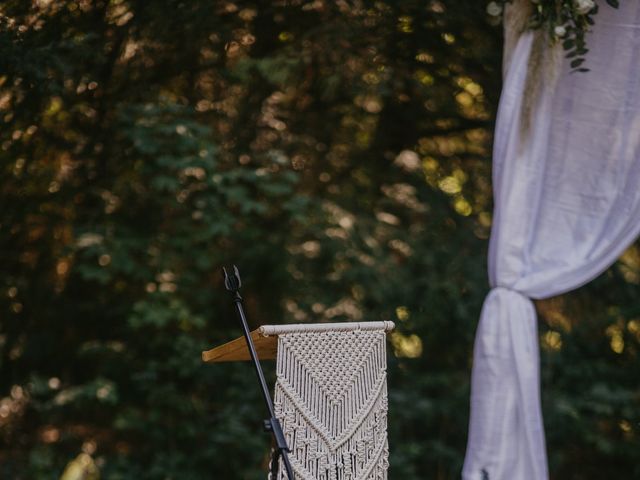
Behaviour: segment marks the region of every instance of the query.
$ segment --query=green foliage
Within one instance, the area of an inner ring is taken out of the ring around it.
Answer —
[[[531,16],[529,20],[529,28],[545,30],[552,42],[561,42],[563,48],[574,72],[588,72],[590,69],[582,67],[586,60],[586,56],[589,50],[586,43],[586,35],[595,22],[594,18],[598,12],[599,7],[594,0],[539,0],[530,2]],[[512,0],[501,0],[500,4],[494,1],[490,2],[487,8],[489,14],[495,16],[499,15],[506,4],[512,3]],[[605,0],[610,7],[619,8],[619,0]],[[521,5],[519,8],[526,8]]]
[[[239,335],[219,274],[222,264],[238,263],[243,275],[246,307],[252,323],[394,319],[398,325],[389,353],[391,479],[458,478],[466,440],[471,347],[479,310],[486,290],[485,251],[491,217],[489,170],[491,132],[500,86],[500,31],[484,23],[482,2],[284,2],[68,1],[4,2],[0,8],[0,195],[0,478],[55,480],[82,451],[92,455],[104,480],[148,479],[263,478],[269,438],[260,433],[262,407],[249,364],[201,365],[200,351]],[[633,304],[639,266],[633,255],[599,282],[611,295],[594,295],[590,289],[541,306],[546,411],[552,467],[558,478],[601,478],[607,471],[630,475],[638,445],[637,334]]]

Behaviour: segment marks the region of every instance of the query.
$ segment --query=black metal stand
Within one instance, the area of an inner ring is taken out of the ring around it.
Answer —
[[[275,441],[275,446],[271,462],[271,474],[272,480],[276,480],[279,464],[279,459],[282,458],[288,480],[295,480],[290,462],[287,454],[291,451],[287,445],[280,423],[276,417],[273,405],[271,398],[250,332],[242,303],[242,298],[239,292],[241,285],[241,281],[238,269],[234,264],[232,274],[229,274],[225,268],[223,268],[225,288],[232,293],[237,315],[241,322],[245,339],[256,371],[262,392],[268,411],[270,417],[264,421],[264,426],[265,430],[271,433]]]

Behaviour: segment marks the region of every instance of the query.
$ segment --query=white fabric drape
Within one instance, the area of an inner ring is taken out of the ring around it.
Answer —
[[[538,338],[536,312],[530,299],[548,298],[581,286],[609,267],[640,233],[640,1],[622,1],[619,11],[602,4],[593,29],[588,38],[587,73],[572,73],[559,44],[554,47],[543,41],[542,33],[522,32],[509,55],[495,135],[493,184],[495,207],[489,257],[489,272],[492,289],[485,302],[476,335],[473,366],[470,428],[463,480],[548,480],[547,461],[540,402]]]

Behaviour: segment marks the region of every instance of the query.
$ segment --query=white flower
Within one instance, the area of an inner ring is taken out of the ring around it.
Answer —
[[[583,15],[587,14],[595,7],[595,3],[594,0],[574,0],[574,6],[576,10],[576,11],[579,15]]]
[[[554,32],[557,37],[563,37],[565,36],[567,32],[565,27],[561,25],[554,27]]]
[[[494,1],[493,1],[488,4],[486,9],[487,13],[491,16],[497,17],[497,16],[501,15],[502,11],[502,6],[496,2]]]

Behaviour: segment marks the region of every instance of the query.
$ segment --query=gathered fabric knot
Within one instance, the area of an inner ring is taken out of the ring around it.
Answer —
[[[519,314],[529,317],[533,315],[534,321],[536,318],[535,307],[532,300],[527,294],[512,288],[504,286],[496,286],[491,289],[484,302],[483,311],[489,309],[503,309],[508,308],[513,309],[518,303],[520,306]]]
[[[489,294],[490,296],[492,292],[497,291],[504,291],[510,293],[516,294],[523,297],[528,298],[529,298],[526,294],[520,291],[510,287],[501,285],[499,285],[492,288]]]

